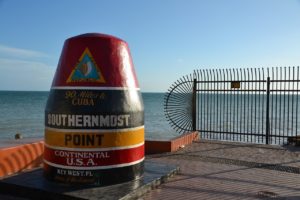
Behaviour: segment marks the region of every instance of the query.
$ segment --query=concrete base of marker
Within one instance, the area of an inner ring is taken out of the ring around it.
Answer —
[[[145,153],[148,154],[163,153],[168,152],[172,152],[176,151],[181,148],[187,145],[193,143],[191,142],[199,140],[199,136],[198,132],[191,132],[179,136],[175,138],[168,140],[146,140],[145,143]]]
[[[44,200],[63,199],[75,200],[82,199],[136,199],[152,189],[152,188],[156,187],[164,182],[179,171],[179,168],[175,166],[148,161],[146,158],[144,170],[145,170],[143,177],[137,180],[126,182],[125,183],[101,187],[97,186],[68,185],[66,184],[51,182],[44,178],[42,169],[39,169],[17,175],[0,180],[0,198],[3,196],[9,199],[14,199],[17,197],[32,199],[46,199]]]
[[[77,184],[86,185],[90,184],[91,185],[102,186],[116,184],[138,179],[143,176],[144,170],[144,161],[130,166],[116,168],[97,170],[90,170],[89,173],[91,173],[90,176],[84,176],[79,174],[86,172],[82,170],[70,170],[53,167],[45,163],[44,164],[44,175],[48,180],[56,182],[61,182],[67,184]],[[66,175],[70,173],[78,175],[76,176],[63,176],[58,174],[58,170],[63,170]]]

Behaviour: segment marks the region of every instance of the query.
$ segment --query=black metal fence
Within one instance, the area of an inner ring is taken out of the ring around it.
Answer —
[[[204,70],[196,70],[193,74],[183,77],[174,83],[165,97],[165,114],[171,125],[180,133],[195,130],[200,132],[202,138],[216,140],[224,140],[246,142],[251,143],[284,144],[300,136],[299,129],[300,125],[299,112],[300,99],[299,96],[300,88],[299,84],[300,80],[300,74],[299,67],[287,67],[283,68],[234,69]]]

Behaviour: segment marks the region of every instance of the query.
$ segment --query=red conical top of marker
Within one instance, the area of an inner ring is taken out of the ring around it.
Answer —
[[[120,39],[109,35],[94,33],[89,33],[70,38],[65,41],[63,49],[52,85],[52,87],[121,87],[138,88],[138,84],[127,42]]]

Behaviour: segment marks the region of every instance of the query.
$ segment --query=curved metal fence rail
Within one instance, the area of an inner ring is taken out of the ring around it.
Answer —
[[[185,76],[174,83],[166,94],[164,105],[166,117],[173,128],[180,133],[196,130],[200,132],[202,138],[214,140],[225,140],[252,143],[279,144],[285,144],[292,141],[300,143],[300,120],[299,116],[300,110],[300,100],[299,96],[300,90],[300,71],[299,67],[282,67],[278,68],[222,69],[211,69],[195,70],[193,74]]]
[[[192,102],[193,94],[193,79],[192,75],[184,76],[172,84],[168,91],[165,95],[164,102],[164,109],[165,115],[167,119],[170,124],[177,132],[182,133],[188,132],[192,130],[193,126],[192,116],[193,108]]]

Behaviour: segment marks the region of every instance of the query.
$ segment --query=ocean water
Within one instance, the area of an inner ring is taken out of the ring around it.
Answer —
[[[43,137],[44,133],[44,111],[49,92],[44,92],[4,91],[0,91],[0,139],[14,139],[14,135],[17,133],[21,133],[24,138],[39,137]],[[178,135],[169,125],[164,115],[163,104],[164,93],[142,93],[145,110],[145,137],[148,139],[159,139],[176,137]]]

